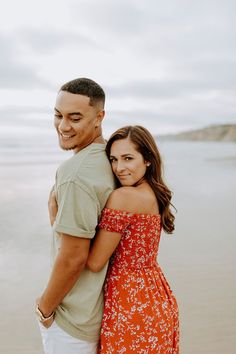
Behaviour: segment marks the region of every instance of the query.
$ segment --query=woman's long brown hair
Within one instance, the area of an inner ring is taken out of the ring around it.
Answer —
[[[137,151],[141,153],[145,161],[152,163],[147,168],[145,176],[147,181],[153,190],[157,199],[158,204],[163,228],[166,233],[172,233],[174,230],[174,224],[175,216],[171,213],[170,207],[174,205],[171,204],[172,193],[169,189],[164,182],[163,177],[163,166],[161,157],[155,141],[153,137],[147,129],[141,126],[126,126],[119,129],[113,133],[107,143],[106,152],[109,159],[110,156],[111,147],[114,141],[129,138],[132,143],[136,146]]]

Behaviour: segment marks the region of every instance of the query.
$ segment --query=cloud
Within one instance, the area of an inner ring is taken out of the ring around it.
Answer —
[[[42,55],[47,55],[55,52],[59,49],[64,48],[62,49],[67,50],[66,48],[71,45],[81,49],[82,50],[85,48],[92,48],[95,50],[101,49],[97,42],[90,36],[81,34],[74,31],[55,28],[45,26],[43,29],[39,28],[23,28],[19,30],[17,36],[22,43],[29,47],[31,51],[33,51]]]
[[[0,49],[1,55],[0,78],[1,76],[0,84],[0,88],[17,88],[22,89],[38,87],[44,87],[48,86],[48,82],[44,81],[33,68],[23,62],[21,57],[21,53],[17,45],[17,41],[11,36],[7,35],[0,35]]]
[[[197,31],[199,27],[205,26],[206,28],[227,25],[235,20],[236,5],[234,0],[227,0],[223,2],[220,0],[200,0],[196,2],[191,2],[187,0],[174,1],[170,0],[163,1],[159,0],[138,1],[134,0],[121,0],[118,2],[107,0],[101,0],[98,5],[97,0],[79,0],[81,1],[72,0],[68,9],[71,17],[79,28],[83,28],[86,26],[88,30],[95,31],[98,33],[106,32],[107,36],[116,36],[123,39],[123,37],[143,37],[155,44],[160,38],[168,41],[173,35],[186,34],[192,30]],[[147,34],[150,35],[148,39]]]
[[[229,93],[229,91],[236,91],[236,74],[231,71],[230,64],[228,68],[224,63],[213,64],[215,63],[193,65],[192,67],[191,74],[183,76],[182,78],[169,79],[130,81],[122,84],[110,86],[105,86],[105,91],[111,96],[115,98],[123,98],[130,97],[138,99],[145,99],[168,100],[175,98],[185,97],[185,99],[194,95],[203,96],[209,93],[214,92],[220,95]]]
[[[0,107],[0,116],[5,115],[9,116],[10,115],[12,117],[16,115],[19,116],[25,117],[25,119],[28,115],[37,114],[48,114],[52,113],[52,110],[47,107],[43,107],[27,106],[10,105],[7,105]]]
[[[146,25],[145,21],[143,21],[142,7],[139,6],[139,2],[132,0],[128,1],[124,0],[117,1],[103,0],[99,3],[95,0],[82,0],[79,2],[75,1],[71,1],[70,14],[74,21],[78,21],[78,26],[81,28],[87,27],[88,30],[95,31],[95,33],[107,32],[107,35],[112,35],[116,34],[120,37],[124,36],[126,37],[130,35],[141,31]]]
[[[72,1],[71,15],[75,20],[78,13],[80,14],[79,28],[86,28],[86,22],[90,24],[87,28],[88,33],[97,33],[97,40],[99,44],[105,39],[109,48],[113,52],[114,62],[113,72],[120,76],[111,83],[107,77],[105,88],[109,95],[117,99],[128,97],[135,98],[166,100],[183,97],[187,100],[193,96],[207,96],[215,92],[218,96],[236,93],[236,73],[235,69],[236,59],[236,33],[235,29],[236,15],[236,3],[232,0],[227,0],[223,2],[219,0],[200,0],[196,2],[191,2],[184,0],[177,2],[170,0],[164,2],[159,0],[150,0],[146,2],[139,2],[135,0],[115,2],[107,0],[102,0],[97,7],[96,0],[83,0],[79,2]],[[113,64],[109,63],[108,68]]]
[[[9,105],[0,107],[0,125],[2,130],[10,133],[11,129],[17,130],[18,129],[29,129],[30,127],[34,127],[43,128],[51,130],[53,125],[53,111],[46,107],[18,106]]]
[[[2,94],[9,88],[4,103],[11,103],[11,89],[18,88],[12,95],[26,107],[29,99],[31,104],[52,106],[53,95],[63,82],[81,76],[90,77],[101,84],[106,92],[108,109],[114,122],[125,122],[126,118],[131,121],[146,121],[150,124],[182,126],[191,124],[195,125],[236,119],[235,95],[236,91],[236,33],[235,29],[236,17],[236,2],[232,0],[200,0],[194,3],[188,0],[172,1],[150,0],[146,1],[128,0],[113,1],[107,0],[71,0],[49,3],[43,1],[38,6],[29,3],[28,12],[14,18],[6,23],[9,32],[3,31],[0,37],[0,49],[2,54],[1,81],[0,86]],[[35,114],[15,110],[7,106],[12,118],[15,114],[23,119]]]

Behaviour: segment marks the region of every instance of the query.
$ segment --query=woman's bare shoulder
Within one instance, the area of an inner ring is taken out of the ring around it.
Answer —
[[[154,193],[148,188],[144,188],[140,189],[136,187],[131,186],[129,187],[121,187],[112,192],[107,202],[106,207],[112,209],[121,210],[126,211],[132,213],[159,214],[159,209],[156,197]]]
[[[121,187],[113,191],[110,195],[107,202],[106,207],[113,209],[115,209],[133,212],[137,210],[134,210],[137,204],[138,193],[136,189],[137,188],[130,186],[132,187]]]

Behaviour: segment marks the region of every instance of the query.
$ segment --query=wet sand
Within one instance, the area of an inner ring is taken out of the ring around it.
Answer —
[[[178,210],[176,217],[176,233],[171,236],[162,234],[158,260],[177,298],[180,310],[181,332],[181,354],[211,354],[234,353],[236,345],[236,285],[235,281],[236,271],[235,251],[236,247],[236,230],[235,211],[236,189],[236,165],[235,161],[236,147],[231,144],[173,143],[165,143],[160,146],[166,165],[166,175],[170,186],[175,193],[174,202]],[[36,161],[28,155],[23,158],[24,150],[17,158],[11,150],[10,155],[2,158],[0,162],[0,219],[2,232],[0,242],[0,275],[1,289],[0,354],[43,354],[40,337],[34,315],[34,300],[41,292],[48,278],[50,246],[50,230],[47,213],[47,205],[48,191],[54,178],[56,167],[64,155],[50,155],[43,151]]]

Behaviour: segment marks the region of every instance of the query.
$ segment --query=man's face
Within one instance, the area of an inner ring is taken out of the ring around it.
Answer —
[[[54,125],[57,131],[61,148],[65,150],[74,150],[75,153],[92,143],[99,135],[101,121],[105,112],[96,106],[90,106],[90,98],[86,96],[78,94],[74,94],[64,91],[60,91],[56,100],[54,120]]]

